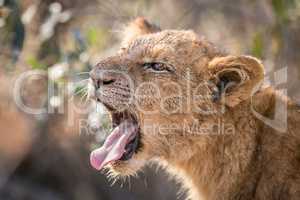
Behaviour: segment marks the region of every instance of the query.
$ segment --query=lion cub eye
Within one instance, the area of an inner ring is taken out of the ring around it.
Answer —
[[[157,62],[154,62],[150,63],[144,63],[143,66],[145,69],[150,70],[157,72],[171,71],[171,70],[166,64]]]

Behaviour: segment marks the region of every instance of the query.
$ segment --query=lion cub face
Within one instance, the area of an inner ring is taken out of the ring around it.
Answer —
[[[148,161],[155,158],[176,159],[181,152],[186,153],[191,146],[190,136],[198,133],[190,131],[189,126],[195,123],[200,125],[214,120],[221,112],[223,105],[234,106],[249,96],[254,84],[259,82],[262,78],[263,71],[258,61],[250,57],[238,57],[228,56],[224,57],[209,43],[198,38],[196,34],[191,31],[176,31],[172,30],[160,31],[142,18],[138,19],[130,24],[121,49],[117,54],[98,63],[90,73],[93,86],[93,97],[105,105],[111,113],[114,129],[102,147],[91,153],[91,164],[97,169],[108,167],[115,172],[122,175],[126,175],[134,173]],[[229,97],[227,103],[221,99],[225,96]],[[230,97],[238,97],[238,101],[232,101]],[[252,73],[253,66],[255,66],[256,72]]]

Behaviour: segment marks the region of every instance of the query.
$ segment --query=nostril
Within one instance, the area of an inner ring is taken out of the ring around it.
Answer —
[[[101,87],[101,86],[108,85],[109,85],[115,82],[115,80],[114,79],[106,80],[100,80],[102,79],[94,80],[93,78],[94,85],[97,89]]]
[[[116,81],[112,79],[110,80],[105,80],[101,81],[103,82],[103,85],[108,85],[113,83],[114,82]]]
[[[94,69],[90,72],[90,76],[94,84],[94,85],[97,89],[101,87],[102,86],[106,85],[107,86],[115,82],[117,78],[116,75],[108,70],[104,70]]]

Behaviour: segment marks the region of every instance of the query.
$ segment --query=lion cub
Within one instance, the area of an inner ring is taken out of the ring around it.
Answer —
[[[223,54],[209,42],[200,38],[192,31],[162,30],[148,22],[143,18],[138,18],[126,27],[121,48],[115,55],[99,62],[90,73],[91,81],[90,93],[93,98],[105,105],[110,112],[114,129],[101,148],[94,150],[90,157],[92,166],[98,170],[106,168],[116,176],[125,176],[134,174],[146,164],[150,162],[157,162],[165,167],[173,177],[178,177],[189,190],[189,197],[194,200],[203,199],[211,200],[252,199],[300,199],[300,115],[298,106],[271,88],[263,88],[264,68],[260,61],[250,56],[235,56]]]

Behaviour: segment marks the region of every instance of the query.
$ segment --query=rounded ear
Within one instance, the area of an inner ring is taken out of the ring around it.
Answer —
[[[122,46],[126,46],[132,41],[139,36],[142,35],[153,33],[161,31],[161,29],[157,26],[148,22],[145,18],[141,17],[138,17],[127,25],[124,29],[122,37]]]
[[[248,56],[228,56],[224,57],[218,57],[213,59],[209,64],[208,68],[210,75],[215,83],[218,90],[214,92],[214,101],[222,100],[226,105],[231,107],[235,106],[241,102],[251,97],[251,95],[259,89],[263,82],[264,76],[264,68],[260,61],[254,57]]]

